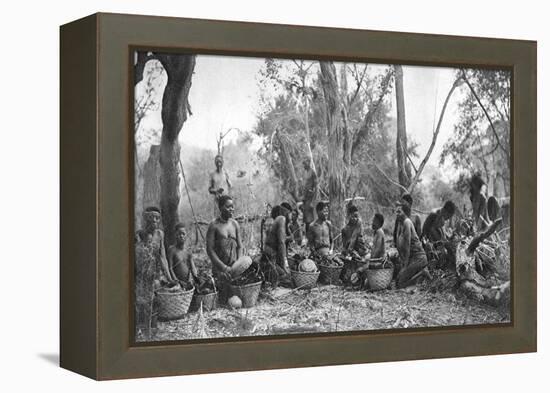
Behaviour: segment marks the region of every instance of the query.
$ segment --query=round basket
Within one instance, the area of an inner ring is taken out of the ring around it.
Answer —
[[[330,284],[334,284],[339,282],[341,273],[343,269],[343,266],[327,266],[319,265],[320,273],[320,279],[323,283]]]
[[[320,271],[314,272],[303,272],[291,270],[291,276],[293,281],[296,288],[307,289],[312,288],[315,286],[320,274]]]
[[[244,308],[250,308],[255,306],[259,295],[262,282],[260,281],[255,283],[239,286],[230,285],[231,290],[232,294],[238,296],[241,300]]]
[[[216,309],[217,305],[217,298],[218,293],[216,292],[205,294],[194,294],[192,309],[195,310],[199,310],[202,302],[203,311],[210,311]]]
[[[392,268],[376,269],[367,269],[366,272],[369,288],[372,290],[379,290],[386,289],[390,284],[392,279],[393,273],[393,266]]]
[[[182,290],[173,292],[161,289],[156,292],[156,301],[158,305],[158,318],[162,320],[169,320],[180,319],[188,312],[193,296],[194,288],[186,291]]]

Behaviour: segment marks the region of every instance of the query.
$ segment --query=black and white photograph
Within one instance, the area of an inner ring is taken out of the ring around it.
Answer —
[[[134,261],[133,266],[134,342],[143,343],[262,336],[277,336],[510,324],[511,220],[511,69],[446,67],[305,59],[268,58],[190,53],[167,53],[151,49],[133,52]]]

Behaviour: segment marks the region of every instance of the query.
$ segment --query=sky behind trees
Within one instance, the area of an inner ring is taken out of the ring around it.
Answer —
[[[258,84],[258,73],[264,62],[264,58],[254,58],[223,56],[198,55],[190,93],[189,100],[193,114],[184,125],[180,137],[180,142],[185,145],[216,150],[216,137],[220,132],[234,127],[246,132],[252,130],[257,120],[260,92]],[[433,67],[403,66],[407,134],[410,139],[418,144],[417,153],[421,156],[414,161],[420,161],[431,143],[433,130],[445,98],[453,82],[455,70],[451,68]],[[457,117],[456,104],[463,95],[455,93],[451,98],[431,161],[437,162],[444,143],[453,131],[453,126]],[[149,112],[142,123],[142,130],[155,129],[160,130],[162,126],[160,105],[157,110]],[[395,94],[391,93],[392,103],[391,116],[395,118]],[[237,132],[227,136],[227,143],[237,136]],[[161,102],[162,87],[156,91]],[[160,83],[165,84],[165,78],[160,78]]]

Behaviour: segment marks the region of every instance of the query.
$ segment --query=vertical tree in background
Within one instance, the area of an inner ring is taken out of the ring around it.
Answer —
[[[330,204],[330,215],[332,222],[336,228],[342,228],[344,220],[343,209],[345,196],[344,181],[345,170],[344,163],[344,152],[343,148],[344,136],[344,131],[342,123],[342,109],[339,97],[339,92],[336,73],[336,66],[331,62],[320,62],[321,78],[321,82],[323,90],[325,106],[325,116],[328,139],[328,184]]]
[[[399,184],[405,188],[409,187],[411,176],[411,172],[410,167],[407,161],[407,140],[405,110],[404,96],[403,79],[403,70],[401,65],[395,65],[395,88],[396,98],[397,120],[397,126],[396,149],[397,158],[398,178]]]
[[[172,243],[174,239],[174,226],[178,220],[178,207],[180,199],[179,188],[179,164],[180,146],[178,138],[184,123],[191,112],[188,98],[196,59],[194,55],[177,55],[139,52],[137,58],[137,62],[135,66],[135,85],[143,79],[143,71],[148,60],[156,59],[161,63],[167,75],[167,83],[163,95],[161,116],[163,125],[161,139],[159,156],[161,172],[160,187],[160,206],[166,235],[165,237],[166,243]]]

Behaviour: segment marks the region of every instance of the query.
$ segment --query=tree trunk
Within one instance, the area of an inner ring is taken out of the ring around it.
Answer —
[[[180,198],[179,185],[179,171],[178,167],[180,150],[178,138],[180,132],[187,117],[191,113],[188,101],[188,97],[191,86],[191,80],[195,64],[195,55],[174,55],[160,54],[156,56],[164,67],[168,77],[162,100],[162,110],[161,114],[163,125],[160,149],[160,163],[161,171],[160,186],[161,190],[160,205],[165,232],[165,244],[172,244],[174,240],[174,227],[178,220],[178,207]]]
[[[144,165],[143,172],[143,190],[142,207],[144,209],[150,206],[154,206],[159,207],[160,205],[160,152],[160,145],[151,145],[148,159],[147,160]]]
[[[403,187],[408,188],[410,183],[411,175],[410,167],[407,161],[407,139],[405,115],[404,93],[403,84],[403,71],[401,65],[395,65],[395,87],[396,95],[397,117],[397,129],[396,146],[398,175],[398,181]]]
[[[336,74],[336,68],[332,62],[320,62],[321,74],[321,80],[326,108],[326,122],[328,138],[328,164],[329,186],[330,212],[330,216],[333,226],[339,230],[343,226],[344,218],[343,210],[345,195],[344,185],[343,144],[344,137],[341,117],[341,104],[339,98]]]

